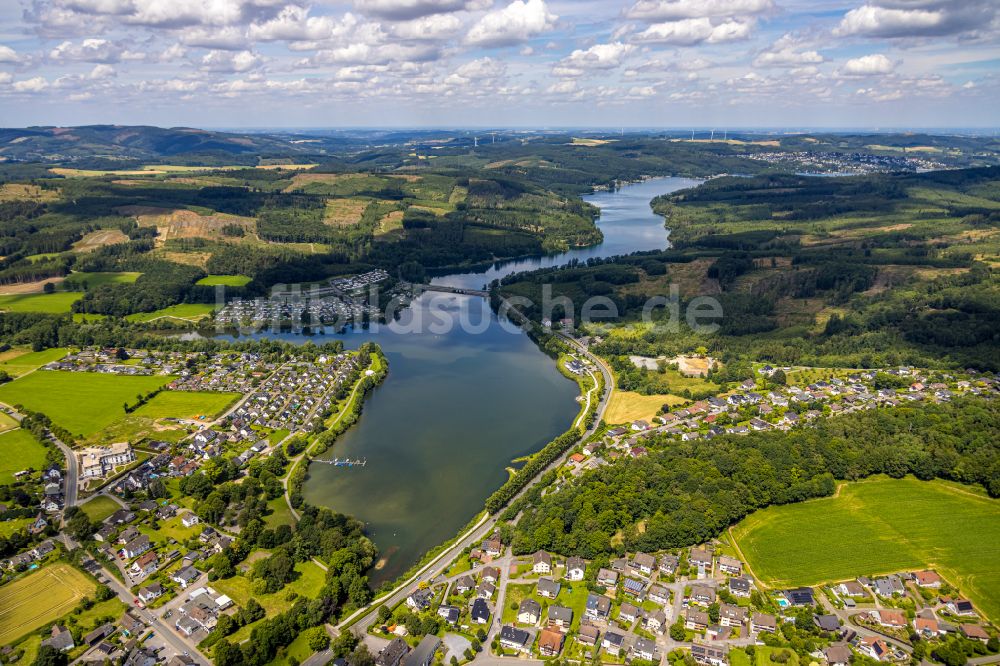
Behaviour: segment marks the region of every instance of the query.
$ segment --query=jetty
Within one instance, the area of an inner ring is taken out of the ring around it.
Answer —
[[[339,467],[364,467],[367,463],[366,459],[333,458],[328,460],[322,459],[316,459],[311,462],[333,465]]]

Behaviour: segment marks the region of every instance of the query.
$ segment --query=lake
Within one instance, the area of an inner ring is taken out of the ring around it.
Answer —
[[[388,378],[366,401],[361,419],[324,455],[367,459],[367,466],[351,468],[314,464],[303,490],[306,501],[355,516],[364,522],[382,557],[370,578],[375,586],[404,572],[428,550],[453,537],[482,507],[485,499],[505,481],[511,460],[535,451],[568,428],[579,409],[576,384],[566,379],[526,335],[508,322],[499,321],[484,299],[425,291],[403,314],[399,322],[343,333],[346,346],[353,348],[369,340],[380,344],[391,364]],[[437,277],[435,283],[474,289],[509,273],[565,263],[570,260],[666,248],[668,237],[661,218],[652,214],[648,201],[657,195],[698,184],[695,180],[665,177],[627,186],[616,192],[599,192],[583,198],[600,207],[604,243],[556,255],[500,263],[480,272]],[[411,325],[420,318],[438,323],[436,329],[410,333]],[[294,334],[268,334],[289,341],[316,339]]]

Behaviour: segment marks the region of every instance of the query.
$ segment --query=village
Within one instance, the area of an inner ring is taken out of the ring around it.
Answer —
[[[587,561],[579,557],[560,557],[544,551],[517,556],[496,532],[479,544],[445,574],[413,590],[396,609],[380,609],[378,622],[369,629],[369,647],[378,651],[377,666],[406,666],[439,649],[464,661],[487,647],[498,658],[540,659],[557,658],[585,663],[683,663],[688,659],[704,666],[752,663],[754,651],[780,655],[793,642],[808,639],[814,662],[840,666],[857,663],[861,657],[884,663],[909,663],[913,655],[912,635],[930,643],[956,636],[995,646],[997,640],[973,605],[931,569],[854,579],[824,586],[773,590],[760,588],[730,545],[721,542],[654,554],[638,552],[608,561]]]

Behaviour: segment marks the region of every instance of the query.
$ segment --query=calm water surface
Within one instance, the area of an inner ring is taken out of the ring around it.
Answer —
[[[360,518],[383,555],[371,578],[375,585],[398,576],[430,549],[455,535],[482,507],[484,500],[508,478],[505,469],[513,459],[537,450],[570,425],[578,410],[576,384],[565,379],[528,338],[509,323],[498,321],[483,299],[429,292],[417,299],[398,323],[344,333],[345,344],[353,348],[369,340],[379,343],[390,362],[390,376],[366,401],[361,419],[324,455],[367,459],[366,467],[346,468],[314,463],[304,490],[306,501]],[[667,247],[667,235],[662,219],[652,214],[648,203],[654,196],[698,184],[691,179],[663,178],[628,186],[617,192],[601,192],[584,198],[602,209],[599,225],[605,236],[601,245],[556,255],[498,264],[485,271],[437,277],[435,283],[474,289],[509,273],[562,264],[574,258],[602,257]],[[416,317],[437,323],[434,331],[409,332]],[[290,334],[267,334],[291,341],[314,339]],[[463,318],[469,326],[456,325]]]

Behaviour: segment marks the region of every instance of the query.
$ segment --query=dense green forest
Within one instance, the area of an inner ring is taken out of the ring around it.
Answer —
[[[671,230],[672,249],[509,276],[499,285],[502,293],[531,299],[525,314],[540,320],[543,285],[549,285],[553,296],[567,296],[578,308],[572,315],[579,321],[581,304],[589,297],[602,296],[613,300],[619,316],[609,319],[614,325],[637,321],[647,300],[678,286],[682,302],[707,294],[721,303],[724,315],[717,333],[696,335],[682,325],[679,331],[638,330],[637,334],[619,335],[600,322],[584,329],[605,337],[597,352],[609,357],[628,355],[671,356],[703,346],[729,364],[743,359],[816,366],[873,367],[902,364],[936,367],[1000,368],[1000,285],[994,267],[1000,258],[1000,168],[829,178],[783,175],[713,179],[700,186],[655,199],[652,205]],[[553,318],[571,315],[557,308]]]
[[[541,550],[590,558],[601,554],[674,548],[706,542],[757,509],[833,494],[836,480],[855,480],[882,473],[898,479],[910,473],[921,479],[941,478],[983,486],[993,498],[1000,496],[1000,407],[995,400],[966,399],[949,404],[881,409],[819,421],[816,426],[783,432],[756,432],[745,436],[727,435],[704,441],[681,442],[664,435],[643,440],[649,455],[588,471],[553,494],[535,495],[515,529],[514,549],[518,554]]]

